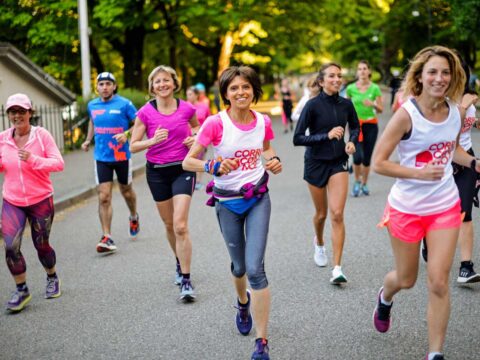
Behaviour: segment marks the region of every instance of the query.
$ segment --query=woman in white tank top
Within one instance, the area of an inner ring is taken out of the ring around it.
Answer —
[[[405,92],[412,97],[393,115],[379,141],[374,154],[374,169],[377,173],[397,179],[389,194],[383,222],[388,227],[395,259],[395,269],[385,276],[383,286],[379,292],[374,313],[374,326],[380,332],[388,331],[391,321],[390,313],[393,302],[393,296],[401,290],[413,287],[417,278],[421,239],[425,236],[429,248],[428,275],[428,311],[427,315],[429,346],[427,359],[443,359],[443,345],[450,312],[449,275],[457,241],[461,219],[458,191],[453,178],[451,166],[451,161],[474,168],[480,173],[480,163],[458,146],[458,136],[461,126],[461,118],[464,114],[463,106],[473,99],[463,99],[461,108],[453,101],[461,98],[466,77],[458,58],[450,49],[438,45],[421,50],[415,57],[406,76]],[[400,164],[389,160],[391,154],[398,145]]]
[[[236,326],[241,335],[248,335],[253,327],[252,314],[255,321],[256,339],[253,353],[251,359],[269,360],[268,333],[268,322],[270,310],[270,290],[264,267],[264,263],[271,209],[267,185],[268,178],[267,171],[273,174],[279,174],[282,170],[282,164],[270,142],[274,136],[269,117],[251,110],[251,105],[261,97],[262,93],[260,78],[252,68],[245,66],[232,66],[223,71],[219,79],[220,95],[228,109],[210,117],[203,123],[194,144],[183,162],[183,169],[196,172],[204,171],[214,175],[212,194],[218,222],[230,256],[233,281],[237,294],[237,303]],[[198,160],[198,155],[210,145],[214,146],[214,159],[206,161]],[[251,289],[247,291],[247,278]]]

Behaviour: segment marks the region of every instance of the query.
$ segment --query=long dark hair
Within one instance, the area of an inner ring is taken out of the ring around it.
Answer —
[[[337,63],[333,62],[329,62],[321,66],[321,67],[319,70],[316,81],[317,81],[318,87],[320,88],[320,92],[323,92],[323,88],[320,83],[322,81],[323,83],[325,75],[325,70],[331,66],[334,66],[341,70],[341,66]]]

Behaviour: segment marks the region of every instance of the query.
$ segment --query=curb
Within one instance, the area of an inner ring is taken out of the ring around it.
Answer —
[[[85,200],[97,194],[96,185],[92,185],[78,191],[62,197],[58,199],[54,200],[55,211],[58,212],[65,210],[77,204],[81,201]],[[145,165],[141,164],[133,168],[132,173],[132,178],[135,178],[145,173]],[[116,182],[115,180],[114,185],[115,187]]]

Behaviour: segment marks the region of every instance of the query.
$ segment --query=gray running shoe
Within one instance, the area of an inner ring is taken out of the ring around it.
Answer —
[[[190,279],[187,279],[183,278],[182,281],[180,289],[180,300],[182,300],[185,302],[193,302],[196,298],[196,297],[193,286],[192,285]]]

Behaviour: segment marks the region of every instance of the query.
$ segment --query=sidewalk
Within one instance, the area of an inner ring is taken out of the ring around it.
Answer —
[[[76,204],[77,202],[92,196],[96,194],[96,186],[94,172],[93,148],[86,152],[79,150],[63,154],[65,165],[64,171],[57,173],[50,173],[54,188],[54,196],[55,210],[60,211]],[[143,174],[145,170],[145,157],[144,152],[132,154],[133,168],[133,177]]]

